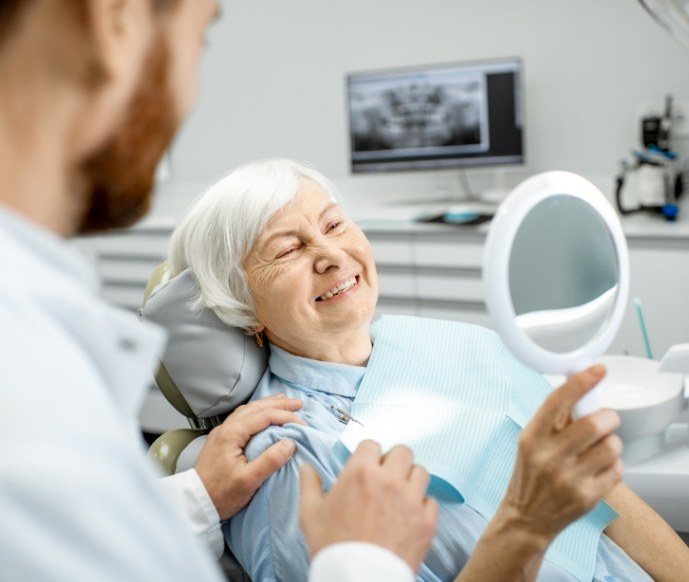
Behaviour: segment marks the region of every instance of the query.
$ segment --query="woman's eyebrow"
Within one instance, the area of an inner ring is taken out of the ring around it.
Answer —
[[[275,239],[278,238],[292,236],[298,236],[300,230],[292,228],[290,229],[285,229],[277,231],[273,233],[261,242],[261,246],[265,248]]]
[[[340,206],[340,205],[334,202],[333,202],[326,207],[322,210],[319,216],[319,221],[326,214],[331,210]]]
[[[300,229],[298,228],[288,228],[279,230],[272,233],[260,243],[261,247],[266,248],[274,239],[278,238],[292,236],[298,237]],[[320,213],[318,217],[319,221],[330,211],[334,208],[338,208],[340,205],[334,202],[324,208]]]

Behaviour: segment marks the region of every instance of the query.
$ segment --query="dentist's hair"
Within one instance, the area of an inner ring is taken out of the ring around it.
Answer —
[[[319,185],[333,201],[338,202],[335,186],[320,173],[300,163],[284,159],[271,159],[246,164],[222,177],[195,201],[171,236],[168,259],[173,277],[188,268],[196,279],[201,294],[194,307],[212,309],[219,318],[229,325],[242,328],[249,333],[261,324],[256,319],[247,276],[242,263],[273,215],[296,197],[302,181],[307,180]]]

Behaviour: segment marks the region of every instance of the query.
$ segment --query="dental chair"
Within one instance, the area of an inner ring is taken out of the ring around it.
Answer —
[[[191,428],[171,430],[160,436],[150,447],[149,454],[168,476],[194,467],[208,432],[223,421],[236,407],[248,401],[267,367],[268,350],[259,348],[253,338],[240,329],[229,326],[223,322],[209,309],[194,307],[199,292],[195,279],[188,269],[171,279],[168,263],[161,263],[152,274],[145,291],[141,317],[165,327],[169,335],[166,349],[155,377],[157,385],[170,404],[188,420]],[[250,580],[227,547],[220,563],[231,581]]]

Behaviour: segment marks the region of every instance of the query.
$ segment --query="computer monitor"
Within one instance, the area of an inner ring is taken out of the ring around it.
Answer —
[[[515,57],[478,62],[423,66],[374,72],[361,72],[347,75],[347,94],[351,142],[351,165],[353,173],[434,169],[523,163],[523,130],[521,60]]]

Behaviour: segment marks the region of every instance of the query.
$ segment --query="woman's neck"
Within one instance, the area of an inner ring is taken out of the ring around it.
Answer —
[[[317,340],[312,339],[295,341],[286,340],[275,336],[267,331],[267,339],[275,345],[295,355],[320,361],[357,366],[365,366],[372,352],[372,346],[368,325],[364,328],[348,333],[336,332],[325,334]]]

